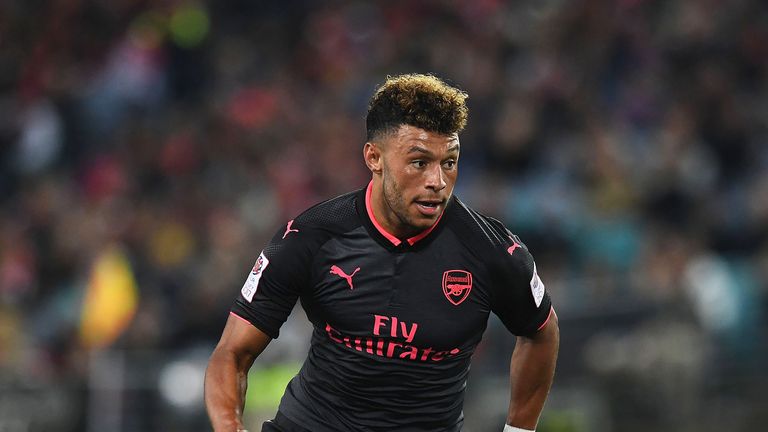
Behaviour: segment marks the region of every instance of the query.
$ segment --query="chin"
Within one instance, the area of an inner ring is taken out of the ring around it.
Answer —
[[[429,228],[434,224],[434,220],[429,220],[427,221],[422,221],[412,227],[419,233]]]
[[[413,219],[411,224],[416,230],[417,228],[420,232],[429,228],[438,220],[439,214],[431,217],[420,215]]]

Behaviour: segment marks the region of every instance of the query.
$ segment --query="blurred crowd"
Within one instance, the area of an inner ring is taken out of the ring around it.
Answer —
[[[531,248],[561,317],[563,348],[552,403],[553,410],[568,406],[574,392],[598,397],[595,431],[633,431],[631,424],[665,430],[701,430],[727,418],[733,432],[765,423],[768,400],[758,389],[767,384],[768,238],[768,4],[757,0],[533,0],[506,2],[500,0],[340,1],[37,0],[0,2],[0,392],[30,385],[78,390],[71,397],[87,400],[89,346],[83,341],[81,309],[97,260],[105,251],[118,250],[126,257],[137,291],[138,305],[109,350],[177,352],[216,344],[231,304],[264,243],[288,220],[313,203],[365,185],[370,176],[361,160],[366,105],[373,90],[389,74],[423,71],[436,74],[469,93],[470,121],[463,135],[457,195],[477,209],[501,219]],[[478,361],[503,374],[509,357],[490,359],[496,345],[479,350]],[[57,430],[85,430],[86,407],[67,426]],[[546,431],[588,430],[550,419]],[[497,326],[490,326],[491,342],[504,337]],[[135,430],[155,430],[151,418]]]

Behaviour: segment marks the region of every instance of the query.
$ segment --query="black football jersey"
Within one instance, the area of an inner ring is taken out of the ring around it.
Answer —
[[[313,432],[366,431],[461,431],[464,391],[472,353],[481,339],[492,311],[514,335],[531,335],[545,325],[551,313],[551,303],[528,248],[499,221],[473,211],[454,196],[437,222],[429,229],[403,242],[381,228],[370,209],[370,186],[318,204],[281,227],[258,258],[231,311],[275,339],[298,298],[314,327],[309,353],[298,375],[291,380],[278,408],[285,417]]]

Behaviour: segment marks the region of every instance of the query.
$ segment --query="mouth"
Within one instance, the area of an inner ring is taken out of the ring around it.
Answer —
[[[433,216],[437,214],[440,208],[444,202],[443,200],[416,200],[415,202],[419,210],[423,215],[428,216]]]

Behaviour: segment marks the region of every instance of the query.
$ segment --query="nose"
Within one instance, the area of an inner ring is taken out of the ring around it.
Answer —
[[[447,185],[444,174],[442,168],[440,164],[436,164],[426,171],[426,182],[425,186],[427,189],[431,189],[437,192],[443,190]]]

